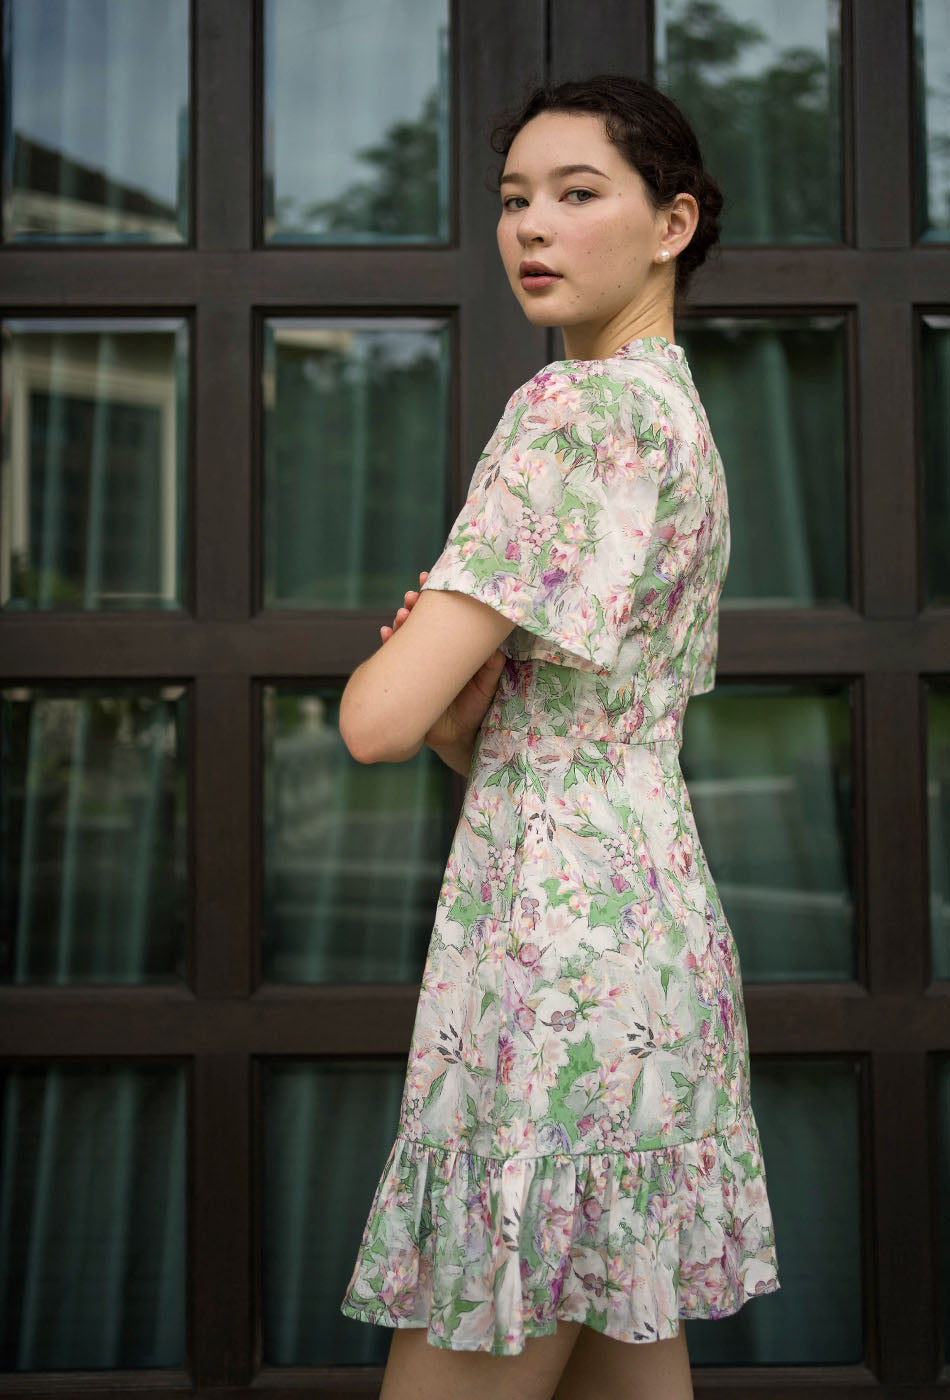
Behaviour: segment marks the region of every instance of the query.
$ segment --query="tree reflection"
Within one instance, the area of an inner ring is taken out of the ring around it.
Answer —
[[[683,109],[699,135],[705,163],[724,191],[723,242],[734,243],[838,242],[842,236],[841,217],[839,64],[840,38],[836,25],[827,30],[827,53],[818,45],[826,40],[824,24],[815,26],[816,47],[792,46],[777,51],[754,72],[748,55],[756,46],[775,41],[755,23],[742,22],[712,0],[687,0],[667,7],[664,53],[658,57],[657,82]]]
[[[404,239],[434,240],[444,236],[443,148],[446,139],[445,116],[438,87],[426,96],[418,120],[398,120],[387,129],[379,143],[356,151],[356,159],[370,167],[366,177],[353,183],[334,198],[312,202],[300,207],[294,195],[275,201],[275,219],[283,238],[292,233],[328,239],[338,235],[340,241]]]

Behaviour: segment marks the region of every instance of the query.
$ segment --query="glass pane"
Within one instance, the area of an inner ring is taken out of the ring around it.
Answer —
[[[950,9],[945,0],[914,0],[915,30],[916,161],[917,219],[919,237],[925,241],[950,241]]]
[[[4,836],[0,853],[0,982],[18,984],[150,984],[184,980],[187,907],[186,832],[186,700],[182,686],[84,688],[18,687],[0,691],[0,739],[4,763],[0,772],[0,822]]]
[[[736,0],[655,0],[655,71],[657,84],[679,104],[697,133],[706,165],[723,190],[722,242],[728,244],[840,243],[843,235],[840,0]]]
[[[327,321],[271,320],[265,326],[264,369],[264,606],[392,608],[441,553],[446,532],[449,472],[447,438],[449,377],[447,324],[441,321],[356,319]]]
[[[270,242],[317,243],[429,243],[446,241],[449,235],[449,0],[378,0],[370,6],[349,0],[264,0],[264,238]]]
[[[946,1188],[950,1178],[950,1056],[941,1055],[936,1057],[935,1074],[936,1096],[936,1127],[937,1149],[936,1178],[938,1184],[937,1205],[939,1216],[938,1228],[939,1232],[938,1256],[942,1269],[942,1277],[939,1290],[942,1295],[943,1358],[945,1363],[950,1361],[950,1191]]]
[[[181,243],[189,238],[189,0],[17,0],[6,0],[4,37],[5,123],[3,174],[4,240],[8,242]]]
[[[748,318],[691,318],[677,338],[684,347],[727,472],[732,540],[730,562],[722,596],[722,608],[809,606],[849,601],[849,564],[846,412],[846,343],[843,317]]]
[[[262,1099],[264,1111],[263,1365],[384,1365],[392,1332],[344,1317],[338,1310],[353,1269],[368,1208],[378,1185],[380,1171],[396,1135],[405,1070],[404,1060],[365,1059],[262,1063]]]
[[[361,765],[351,758],[338,733],[339,689],[316,688],[305,693],[268,686],[264,690],[264,910],[263,977],[280,982],[418,982],[421,977],[451,839],[451,773],[427,747],[405,764]]]
[[[852,898],[852,742],[849,697],[844,689],[720,683],[712,695],[691,700],[685,718],[682,766],[702,843],[740,951],[744,982],[850,980],[855,976]]]
[[[927,807],[929,850],[931,916],[931,953],[932,975],[936,980],[950,978],[950,679],[928,686],[928,762]]]
[[[950,534],[950,316],[926,315],[921,320],[921,391],[922,413],[921,435],[923,466],[925,553],[925,601],[950,603],[950,550],[946,547]]]
[[[186,1073],[183,1065],[121,1063],[109,1065],[23,1065],[0,1075],[0,1370],[9,1371],[182,1367],[185,1356]]]
[[[188,417],[188,332],[183,319],[45,320],[3,321],[3,378],[4,420],[0,538],[0,600],[6,608],[153,609],[180,608],[185,602],[186,473]]]
[[[805,1365],[858,1363],[864,1359],[861,1221],[861,1156],[859,1146],[860,1061],[836,1058],[753,1058],[751,1076],[753,1109],[761,1135],[782,1285],[767,1306],[744,1308],[730,1318],[685,1323],[691,1365]]]

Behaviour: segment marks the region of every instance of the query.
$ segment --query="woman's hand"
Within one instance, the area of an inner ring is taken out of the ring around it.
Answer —
[[[500,648],[494,652],[471,678],[425,735],[425,743],[437,751],[448,750],[469,749],[485,715],[491,705],[506,658]],[[393,625],[380,627],[382,642],[386,642],[408,617],[420,594],[419,590],[408,590],[404,595],[404,605],[395,613]],[[420,588],[428,578],[428,570],[419,574]]]

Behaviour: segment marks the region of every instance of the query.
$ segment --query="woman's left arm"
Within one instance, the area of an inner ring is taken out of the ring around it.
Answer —
[[[428,732],[516,625],[487,604],[459,592],[435,589],[423,591],[406,619],[378,650],[353,671],[342,695],[339,720],[341,734],[350,753],[361,763],[398,762],[411,758],[420,750]]]

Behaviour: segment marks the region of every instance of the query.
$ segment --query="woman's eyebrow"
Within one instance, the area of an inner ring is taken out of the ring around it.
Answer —
[[[575,164],[556,167],[549,172],[549,176],[556,179],[579,173],[592,173],[608,180],[612,179],[597,168],[587,164]],[[517,172],[507,172],[501,176],[499,184],[510,183],[527,183],[527,177]]]

